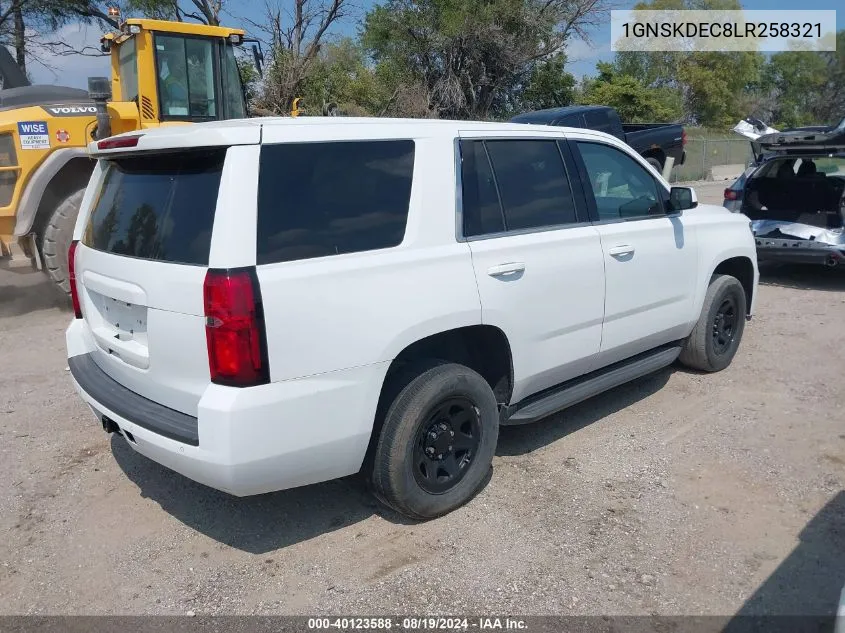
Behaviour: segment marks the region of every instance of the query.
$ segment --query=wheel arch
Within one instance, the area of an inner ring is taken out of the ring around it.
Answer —
[[[491,387],[499,404],[508,404],[513,390],[513,363],[510,343],[505,333],[500,328],[490,325],[472,324],[435,332],[409,342],[395,354],[385,374],[381,387],[369,444],[363,464],[370,463],[381,432],[384,416],[391,402],[412,378],[411,372],[404,376],[403,371],[413,367],[417,363],[434,360],[458,363],[467,366],[479,373]]]
[[[49,218],[51,210],[63,199],[75,191],[86,186],[96,163],[83,148],[63,148],[52,153],[35,171],[25,188],[18,206],[14,235],[23,236],[33,232],[41,234]]]
[[[734,276],[741,284],[745,292],[746,300],[746,316],[750,316],[752,313],[755,285],[755,268],[753,262],[748,256],[742,255],[736,255],[731,257],[727,257],[723,259],[715,265],[709,278],[715,275],[724,274]]]
[[[735,257],[730,257],[721,261],[713,270],[713,275],[729,275],[739,280],[745,293],[745,307],[746,315],[750,315],[752,303],[754,300],[754,265],[749,257],[740,255]]]

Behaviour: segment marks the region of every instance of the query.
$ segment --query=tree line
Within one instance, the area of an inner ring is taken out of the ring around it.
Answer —
[[[498,120],[529,110],[578,104],[603,104],[615,107],[626,122],[673,121],[722,129],[749,115],[779,127],[835,123],[845,115],[845,30],[837,34],[837,52],[783,52],[768,56],[754,52],[708,53],[617,52],[612,62],[598,63],[595,75],[577,78],[566,70],[568,45],[576,38],[587,39],[597,27],[606,28],[613,0],[386,0],[362,15],[354,13],[352,0],[267,0],[262,19],[239,19],[235,0],[127,0],[121,4],[123,14],[241,26],[265,44],[265,63],[261,77],[245,56],[240,65],[251,106],[260,113],[289,113],[297,97],[304,113]],[[44,35],[69,22],[82,20],[117,26],[105,3],[88,0],[0,0],[0,42],[15,50],[18,63],[25,70],[26,58],[39,46],[65,54],[79,54],[60,42],[45,42]],[[654,9],[740,9],[739,0],[651,0],[635,7]],[[356,36],[334,37],[340,23],[359,22]],[[39,32],[37,45],[29,36]]]

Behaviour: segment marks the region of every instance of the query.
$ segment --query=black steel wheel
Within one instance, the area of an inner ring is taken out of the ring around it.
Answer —
[[[433,494],[441,494],[453,488],[465,476],[481,442],[482,429],[479,408],[466,398],[450,398],[434,407],[426,417],[426,422],[420,425],[415,444],[413,461],[415,479],[422,489]]]
[[[385,504],[410,518],[427,519],[442,515],[466,503],[481,489],[488,479],[498,436],[498,406],[491,387],[478,373],[460,364],[429,360],[419,362],[391,378],[385,390],[389,403],[385,402],[383,423],[373,456],[370,482],[374,493]]]
[[[720,355],[725,353],[731,349],[733,341],[737,331],[737,308],[735,298],[729,295],[720,304],[713,321],[713,347],[715,352]]]

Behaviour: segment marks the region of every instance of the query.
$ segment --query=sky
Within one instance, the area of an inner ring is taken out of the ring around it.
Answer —
[[[105,57],[71,56],[56,56],[41,50],[36,54],[44,63],[31,59],[28,68],[34,83],[62,85],[87,89],[87,76],[108,76],[109,68]],[[614,55],[610,50],[610,23],[608,18],[607,23],[593,30],[590,35],[590,41],[573,40],[569,43],[567,49],[568,62],[567,70],[578,78],[595,73],[596,62],[611,61]],[[264,0],[227,0],[226,5],[228,10],[223,19],[224,24],[251,29],[246,20],[261,23],[264,19]],[[49,39],[64,42],[78,50],[86,46],[98,48],[102,33],[99,25],[71,24],[64,27]],[[334,30],[335,35],[355,35],[367,10],[376,4],[377,0],[352,0],[356,8],[354,14],[338,25]],[[743,0],[743,8],[751,10],[782,10],[795,8],[794,0]],[[841,0],[810,0],[804,9],[840,9],[837,13],[837,29],[845,29],[845,10],[842,10]],[[619,9],[631,8],[636,2],[632,0],[618,0],[614,6]],[[276,0],[284,6],[291,4],[288,0]]]

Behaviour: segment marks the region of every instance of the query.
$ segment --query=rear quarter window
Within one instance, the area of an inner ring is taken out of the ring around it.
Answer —
[[[409,140],[361,141],[275,144],[262,146],[259,177],[257,235],[257,264],[266,264],[387,248],[399,245],[404,237],[410,200],[414,160],[414,142]]]
[[[208,264],[211,237],[220,181],[226,149],[196,151],[132,157],[107,161],[103,183],[89,218],[82,242],[88,247],[113,254],[144,259],[204,266]]]

